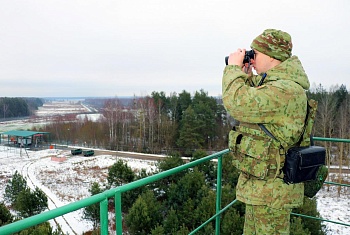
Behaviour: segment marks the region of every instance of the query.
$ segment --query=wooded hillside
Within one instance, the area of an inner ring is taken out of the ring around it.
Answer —
[[[39,98],[13,98],[3,97],[1,98],[0,99],[0,118],[4,119],[9,118],[25,117],[34,114],[34,111],[38,109],[38,107],[42,106],[43,104],[43,100]]]

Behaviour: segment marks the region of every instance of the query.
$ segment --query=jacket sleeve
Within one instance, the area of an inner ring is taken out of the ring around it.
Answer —
[[[240,121],[255,123],[269,123],[274,122],[274,119],[282,117],[285,111],[285,107],[286,99],[288,99],[288,94],[280,88],[272,85],[274,84],[273,78],[270,77],[268,82],[265,82],[261,87],[251,87],[248,82],[248,75],[241,71],[240,66],[229,65],[225,67],[222,83],[222,97],[224,106],[231,116]]]

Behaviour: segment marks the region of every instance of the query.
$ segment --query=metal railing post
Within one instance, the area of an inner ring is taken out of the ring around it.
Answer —
[[[221,182],[222,174],[222,155],[218,158],[217,173],[217,185],[216,190],[217,188],[216,199],[216,211],[217,215],[220,211],[221,209],[221,198],[222,186]],[[216,227],[215,225],[216,231],[216,235],[220,235],[220,217],[221,217],[220,215],[216,217]]]
[[[123,231],[122,230],[122,214],[121,197],[121,191],[119,190],[118,189],[115,193],[115,199],[114,197],[115,203],[115,213],[116,231],[116,235],[122,235]]]
[[[106,198],[100,202],[100,217],[101,235],[108,235],[108,198]]]

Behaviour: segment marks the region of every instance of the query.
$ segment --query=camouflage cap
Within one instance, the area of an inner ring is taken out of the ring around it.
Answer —
[[[272,29],[266,29],[263,33],[256,37],[251,44],[251,48],[255,49],[260,52],[276,59],[282,61],[282,62],[291,57],[292,47],[292,45],[291,36],[287,33],[280,30]]]

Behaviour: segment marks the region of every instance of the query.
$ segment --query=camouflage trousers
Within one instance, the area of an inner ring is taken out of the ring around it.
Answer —
[[[291,209],[274,209],[266,206],[254,205],[246,205],[245,219],[244,228],[244,235],[275,235],[279,234],[284,235],[290,235],[290,217]]]

